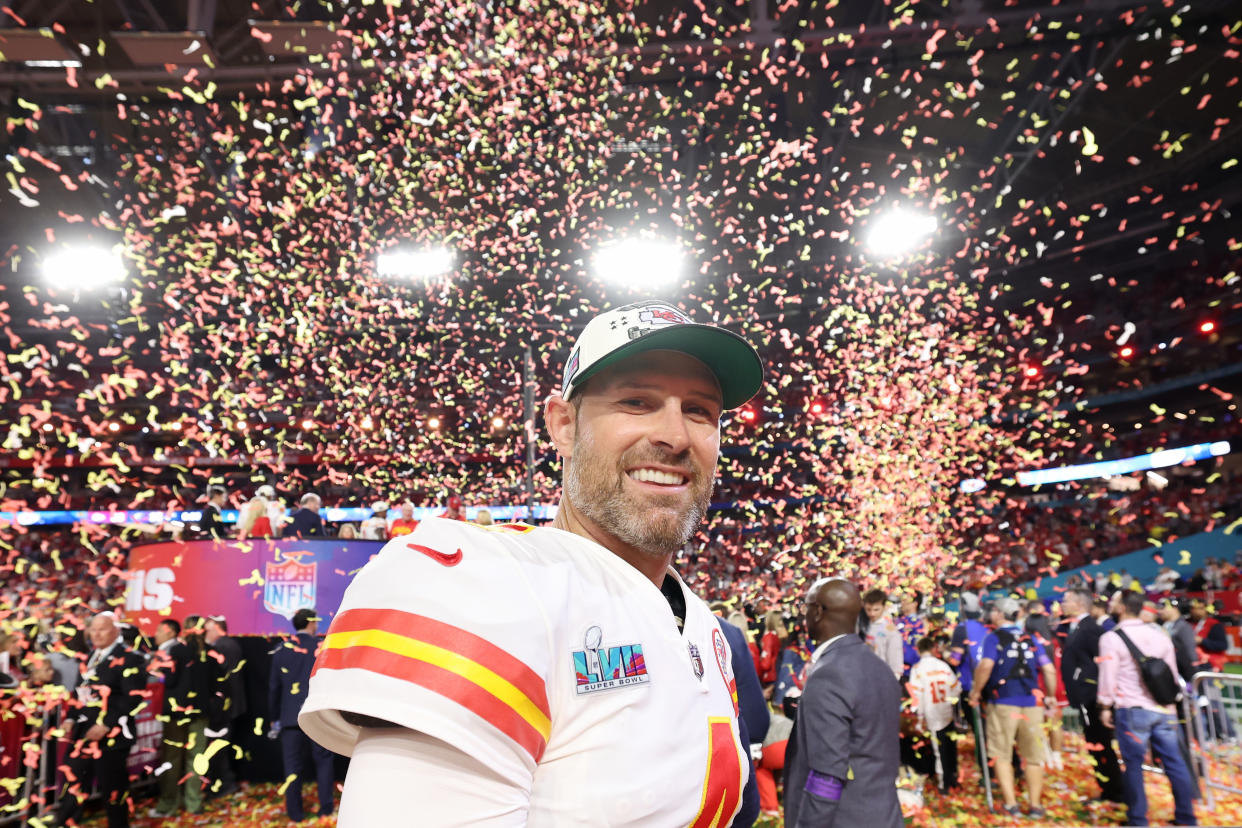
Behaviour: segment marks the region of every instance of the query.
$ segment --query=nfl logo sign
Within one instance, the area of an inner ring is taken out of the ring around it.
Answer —
[[[699,650],[695,644],[691,643],[688,646],[690,658],[695,675],[701,681],[703,677],[705,669]]]
[[[301,608],[314,609],[317,579],[317,563],[313,562],[305,564],[291,558],[276,562],[266,563],[264,595],[264,607],[270,612],[289,618]]]

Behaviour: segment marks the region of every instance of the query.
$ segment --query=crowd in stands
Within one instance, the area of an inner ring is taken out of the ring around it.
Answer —
[[[977,529],[977,560],[988,562],[997,586],[1010,586],[1058,571],[1086,566],[1098,561],[1153,546],[1153,542],[1166,543],[1185,536],[1226,526],[1242,515],[1242,476],[1236,476],[1205,486],[1200,482],[1180,482],[1176,477],[1165,489],[1143,488],[1133,492],[1101,492],[1063,502],[1042,503],[1022,501],[993,524]]]

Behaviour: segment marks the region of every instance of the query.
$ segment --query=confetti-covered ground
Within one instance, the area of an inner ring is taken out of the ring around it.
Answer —
[[[1078,737],[1070,736],[1067,740],[1067,749],[1062,755],[1063,769],[1047,771],[1043,804],[1048,817],[1038,821],[1025,818],[1021,825],[1078,826],[1125,825],[1125,807],[1108,803],[1086,803],[1099,792],[1092,778],[1093,769]],[[929,785],[926,790],[923,809],[905,812],[909,828],[941,828],[945,826],[1012,826],[1015,820],[1000,811],[999,791],[995,794],[996,810],[989,813],[982,789],[978,768],[973,759],[973,739],[965,738],[959,741],[959,769],[963,789],[945,797]],[[1242,795],[1217,793],[1213,810],[1207,811],[1201,802],[1196,802],[1196,813],[1201,826],[1242,826]],[[1154,825],[1171,824],[1174,804],[1166,781],[1155,773],[1146,776],[1150,823]],[[756,823],[761,828],[782,828],[783,820],[767,818]],[[1019,803],[1025,810],[1024,789],[1019,781],[1018,793]]]
[[[280,785],[275,783],[247,784],[242,791],[231,796],[208,800],[201,814],[193,815],[182,812],[178,817],[152,817],[147,815],[155,800],[141,791],[137,793],[136,808],[131,820],[132,828],[229,828],[233,826],[274,826],[279,825],[336,826],[336,816],[319,818],[315,816],[317,808],[316,787],[314,783],[304,786],[303,793],[304,807],[307,817],[297,824],[286,817]],[[106,826],[106,820],[100,810],[89,811],[85,826]]]
[[[1100,826],[1123,825],[1125,813],[1123,806],[1085,801],[1099,793],[1091,780],[1091,767],[1078,737],[1071,736],[1062,755],[1064,768],[1047,772],[1044,799],[1047,819],[1036,821],[1027,819],[1021,824],[1059,826]],[[288,824],[276,784],[249,785],[243,793],[210,802],[203,815],[183,815],[176,819],[154,819],[144,816],[153,800],[139,798],[138,812],[132,822],[135,828],[218,828]],[[944,826],[1011,826],[1014,820],[999,811],[999,792],[996,811],[989,812],[981,788],[978,770],[973,760],[973,741],[965,738],[959,742],[962,789],[950,796],[942,796],[930,785],[926,790],[923,809],[906,812],[908,828],[940,828]],[[1196,804],[1196,813],[1202,826],[1242,826],[1242,795],[1216,792],[1214,808],[1208,812],[1201,801]],[[1154,826],[1172,822],[1173,804],[1167,783],[1156,774],[1147,775],[1150,820]],[[304,801],[307,814],[315,813],[314,784],[304,787]],[[783,828],[783,819],[762,816],[756,825],[760,828]],[[334,826],[336,819],[311,817],[299,824],[315,826]],[[105,824],[101,814],[93,814],[86,825],[99,827]],[[1023,790],[1019,782],[1019,800],[1024,808]]]

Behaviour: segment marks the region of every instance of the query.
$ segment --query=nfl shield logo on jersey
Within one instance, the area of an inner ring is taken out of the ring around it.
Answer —
[[[588,628],[584,636],[584,649],[572,653],[576,682],[576,694],[581,695],[609,689],[648,683],[649,679],[641,643],[602,647],[602,629],[596,625]]]
[[[313,562],[305,564],[293,559],[267,563],[265,568],[264,607],[270,612],[289,618],[301,608],[314,609],[317,580],[317,563]]]
[[[705,670],[699,650],[695,644],[689,642],[688,649],[693,668],[697,679],[702,680]]]

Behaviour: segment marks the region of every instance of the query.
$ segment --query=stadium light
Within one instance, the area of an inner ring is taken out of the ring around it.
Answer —
[[[1016,476],[1019,486],[1029,486],[1051,484],[1102,477],[1126,475],[1134,472],[1165,468],[1231,454],[1232,446],[1227,440],[1159,450],[1148,454],[1132,456],[1114,460],[1035,470],[1019,471]]]
[[[872,224],[866,239],[866,245],[872,253],[882,258],[891,258],[900,256],[913,250],[937,230],[937,222],[935,216],[902,208],[896,208],[876,218]]]
[[[495,416],[492,421],[492,427],[495,429],[501,429],[505,427],[506,423],[505,419],[500,416]]]
[[[1199,331],[1205,334],[1212,333],[1216,328],[1215,322],[1211,320],[1206,320],[1199,325]]]
[[[452,251],[441,246],[416,249],[394,249],[380,254],[376,261],[377,270],[381,276],[410,279],[428,279],[447,273],[454,268],[454,257]]]
[[[610,283],[627,285],[637,290],[650,290],[674,284],[679,280],[684,262],[684,256],[679,243],[667,239],[638,237],[625,239],[605,245],[593,256],[593,264],[596,274],[602,279]]]
[[[441,422],[438,417],[433,416],[427,420],[427,427],[433,430],[437,430],[440,428]]]
[[[74,290],[89,289],[118,282],[124,278],[125,270],[119,247],[108,248],[101,245],[81,245],[67,247],[50,254],[43,261],[43,277],[53,288]]]

